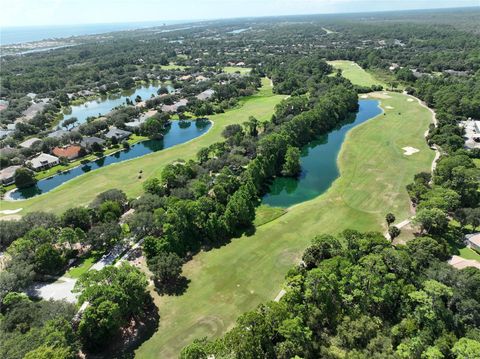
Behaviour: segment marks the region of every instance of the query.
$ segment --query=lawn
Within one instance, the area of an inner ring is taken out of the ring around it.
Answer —
[[[71,207],[86,205],[92,201],[97,194],[112,188],[120,188],[131,198],[139,196],[142,192],[142,184],[145,179],[154,176],[159,176],[165,165],[179,159],[187,160],[195,157],[198,150],[222,139],[221,133],[224,127],[229,124],[246,122],[251,115],[262,121],[270,119],[274,108],[285,96],[273,95],[269,80],[263,78],[263,86],[257,94],[241,100],[238,107],[227,111],[223,114],[214,115],[209,118],[215,123],[210,130],[204,135],[185,143],[135,159],[116,164],[90,172],[71,180],[47,193],[27,200],[10,202],[2,200],[0,204],[0,210],[13,210],[19,208],[24,208],[18,214],[22,215],[32,211],[47,211],[59,214]],[[141,178],[139,176],[139,170],[143,171]]]
[[[343,76],[347,78],[354,84],[361,86],[369,87],[373,85],[381,85],[387,88],[387,85],[381,80],[376,78],[370,73],[361,68],[357,63],[351,61],[345,60],[336,60],[334,61],[329,61],[327,62],[336,69],[341,69]]]
[[[466,247],[459,248],[459,256],[466,259],[473,260],[480,262],[480,254],[474,250],[470,248],[465,246]]]
[[[237,317],[261,303],[274,298],[280,291],[285,274],[291,266],[300,261],[302,252],[314,236],[321,233],[336,233],[348,228],[365,231],[370,230],[385,231],[384,215],[392,211],[400,221],[410,216],[410,203],[405,187],[412,179],[414,174],[423,171],[429,171],[434,154],[426,144],[423,135],[432,119],[429,111],[416,102],[408,102],[406,95],[394,93],[380,101],[386,113],[357,127],[348,133],[338,159],[341,176],[326,193],[314,199],[289,208],[285,214],[256,228],[255,233],[239,238],[220,248],[198,254],[184,266],[184,275],[190,280],[189,287],[182,296],[158,296],[152,291],[160,316],[159,330],[135,352],[138,358],[177,358],[182,347],[196,338],[218,336],[233,326]],[[402,148],[406,146],[413,146],[421,151],[411,156],[404,156]]]
[[[240,72],[241,75],[247,74],[251,72],[251,68],[242,67],[238,66],[227,66],[222,68],[225,73],[231,73]]]
[[[99,252],[95,252],[89,254],[85,257],[81,259],[79,264],[69,269],[65,274],[66,277],[77,279],[78,278],[84,273],[88,271],[93,265],[97,261],[99,260],[102,255],[103,254]]]

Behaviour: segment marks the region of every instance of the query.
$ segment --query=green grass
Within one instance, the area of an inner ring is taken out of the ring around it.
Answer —
[[[47,211],[59,214],[71,207],[86,205],[92,201],[97,194],[112,188],[122,189],[131,199],[143,193],[142,185],[146,178],[160,175],[165,165],[179,159],[187,160],[195,157],[198,150],[222,139],[221,132],[226,125],[248,121],[249,116],[253,116],[262,121],[270,119],[274,108],[285,96],[273,95],[269,80],[263,78],[263,86],[255,95],[241,99],[238,107],[217,115],[209,116],[214,124],[207,133],[188,142],[135,159],[108,166],[85,174],[69,181],[45,194],[25,200],[12,202],[1,200],[0,205],[0,210],[23,208],[19,215],[34,211]],[[139,170],[144,171],[140,179]]]
[[[459,252],[459,256],[466,259],[473,260],[480,262],[480,254],[474,250],[466,246],[462,248],[458,248]]]
[[[260,205],[256,210],[256,214],[254,222],[255,227],[258,227],[274,220],[286,213],[286,209],[278,207],[273,207],[266,205]]]
[[[78,278],[84,273],[88,271],[96,261],[97,257],[92,255],[86,258],[77,266],[70,268],[65,274],[66,277],[73,278]]]
[[[361,86],[369,87],[373,85],[381,85],[387,87],[386,83],[372,74],[368,72],[363,69],[356,63],[351,61],[345,60],[337,60],[333,61],[329,61],[327,62],[336,69],[341,69],[343,76],[350,80],[353,84]]]
[[[414,174],[423,171],[429,171],[435,153],[426,145],[423,135],[432,119],[428,110],[416,102],[407,102],[407,96],[400,94],[391,94],[391,98],[381,99],[382,106],[394,107],[395,111],[386,110],[386,115],[381,114],[374,120],[365,122],[348,133],[338,159],[341,175],[326,193],[314,199],[289,208],[285,214],[257,228],[254,234],[236,239],[221,248],[200,253],[184,266],[184,275],[191,280],[187,291],[181,296],[160,296],[151,291],[159,311],[160,319],[158,331],[136,351],[137,358],[177,358],[182,347],[196,338],[219,336],[232,327],[239,315],[276,296],[281,288],[284,277],[289,268],[300,261],[303,250],[314,236],[321,233],[336,233],[348,228],[364,231],[385,231],[384,215],[388,212],[394,213],[399,221],[410,216],[410,202],[405,186],[411,182]],[[403,156],[403,146],[413,146],[421,151],[411,156]]]
[[[474,162],[477,168],[480,168],[480,159],[473,159]]]
[[[251,72],[251,68],[242,67],[236,66],[227,66],[222,68],[225,73],[231,73],[240,72],[240,74],[247,74]]]

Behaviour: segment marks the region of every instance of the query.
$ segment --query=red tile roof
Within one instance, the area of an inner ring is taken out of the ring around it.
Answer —
[[[71,160],[76,158],[79,157],[80,151],[81,151],[81,147],[77,145],[70,145],[72,146],[60,147],[55,147],[52,151],[52,153],[58,157],[65,157]]]

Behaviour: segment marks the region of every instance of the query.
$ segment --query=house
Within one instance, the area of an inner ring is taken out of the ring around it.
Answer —
[[[395,63],[392,63],[390,67],[389,68],[390,71],[394,71],[400,67],[399,64]]]
[[[241,61],[241,62],[236,63],[236,66],[241,66],[239,67],[245,66],[245,62]]]
[[[0,180],[3,185],[9,185],[13,183],[14,183],[14,179],[16,170],[22,166],[10,166],[0,170]]]
[[[198,82],[202,82],[208,80],[208,78],[202,75],[200,75],[196,77],[195,76],[195,80]]]
[[[53,148],[52,152],[55,156],[60,157],[64,157],[68,159],[68,160],[72,160],[77,158],[81,156],[82,148],[81,146],[77,145],[67,145],[69,146],[57,147]]]
[[[23,141],[25,142],[20,143],[19,146],[23,148],[31,148],[35,142],[42,141],[38,138],[34,138],[36,137]]]
[[[37,171],[52,167],[58,164],[59,164],[59,159],[55,156],[43,153],[42,153],[28,161],[26,161],[26,164],[30,166],[33,170]]]
[[[45,101],[40,101],[42,102],[34,103],[27,108],[27,109],[22,112],[23,118],[27,120],[31,120],[37,114],[41,112],[45,108],[47,104]]]
[[[131,132],[119,129],[115,127],[111,127],[107,133],[105,135],[106,138],[111,139],[114,137],[118,140],[122,140],[128,138],[131,134]]]
[[[179,107],[185,106],[188,104],[188,100],[186,99],[182,99],[171,105],[163,105],[162,107],[162,111],[165,112],[177,112]]]
[[[178,79],[181,81],[187,81],[193,78],[192,77],[191,75],[185,75],[183,76],[182,76]]]
[[[468,119],[470,120],[460,122],[460,127],[464,128],[465,132],[465,147],[470,148],[468,149],[480,148],[480,121],[475,121],[471,119]]]
[[[0,139],[3,139],[13,133],[14,132],[10,130],[6,130],[0,129]]]
[[[142,124],[149,118],[150,118],[156,114],[157,114],[158,111],[156,110],[149,110],[138,118],[132,121],[124,123],[127,128],[138,128]]]
[[[215,91],[211,89],[207,89],[196,96],[197,99],[202,100],[206,100],[212,97],[215,92]]]
[[[66,135],[70,133],[69,131],[58,129],[60,130],[57,130],[48,134],[47,137],[52,138],[59,138],[59,139]]]
[[[83,138],[80,144],[82,147],[88,150],[91,150],[92,145],[95,143],[96,143],[101,146],[103,146],[104,142],[106,141],[102,139],[97,137],[83,137]]]
[[[466,235],[465,238],[468,246],[474,250],[479,251],[480,251],[480,232],[477,232],[477,233]]]

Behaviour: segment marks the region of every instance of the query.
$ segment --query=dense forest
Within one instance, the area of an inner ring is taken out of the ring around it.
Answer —
[[[320,235],[312,240],[312,245],[304,251],[302,265],[292,268],[287,275],[285,285],[288,291],[279,302],[269,302],[238,318],[236,326],[223,337],[214,341],[197,340],[182,350],[181,358],[206,358],[213,355],[217,358],[468,358],[477,358],[480,351],[480,273],[478,269],[470,268],[459,271],[442,262],[449,256],[442,244],[428,236],[417,237],[405,246],[393,247],[381,234],[356,232],[349,230],[337,236]]]

